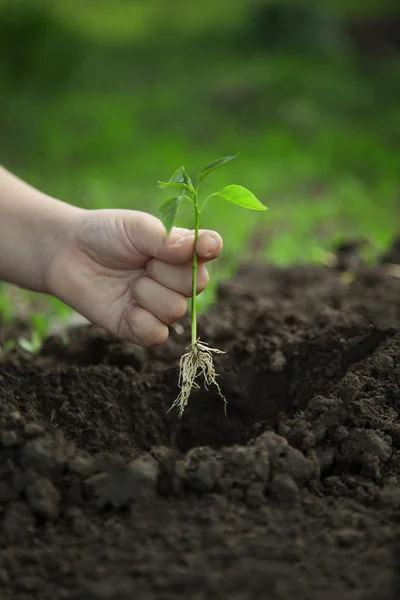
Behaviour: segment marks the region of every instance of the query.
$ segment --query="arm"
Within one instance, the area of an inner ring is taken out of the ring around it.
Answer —
[[[36,291],[47,293],[46,273],[48,265],[56,249],[60,244],[67,230],[71,228],[75,217],[84,211],[54,199],[42,193],[23,182],[0,166],[0,279]]]
[[[0,279],[40,292],[52,294],[117,337],[145,345],[154,345],[164,342],[168,336],[168,326],[180,319],[186,310],[186,298],[192,294],[192,265],[194,234],[190,230],[175,228],[168,237],[160,220],[149,214],[133,210],[83,210],[56,200],[34,189],[0,167]],[[206,263],[218,257],[222,249],[222,239],[215,231],[201,231],[196,246],[199,263],[197,275],[197,292],[201,292],[208,283]]]

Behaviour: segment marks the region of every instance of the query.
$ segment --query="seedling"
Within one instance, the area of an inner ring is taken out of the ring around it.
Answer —
[[[20,347],[27,352],[28,352],[35,356],[39,354],[45,338],[47,337],[49,329],[47,316],[40,313],[35,313],[30,318],[30,323],[32,330],[31,334],[29,338],[21,337],[17,340]]]
[[[34,330],[29,338],[21,337],[18,340],[18,345],[24,350],[34,356],[38,355],[42,347],[43,339],[38,332],[39,331]]]
[[[189,201],[194,209],[194,233],[195,231],[192,276],[191,317],[191,343],[187,352],[181,357],[178,384],[180,392],[170,408],[178,407],[181,418],[188,403],[192,389],[200,387],[197,382],[198,377],[203,377],[205,389],[214,384],[224,403],[225,414],[227,402],[217,381],[217,375],[213,361],[213,354],[224,354],[222,350],[211,348],[197,337],[197,313],[196,296],[198,261],[196,250],[196,246],[199,235],[200,215],[211,198],[219,198],[248,209],[262,211],[267,209],[250,191],[239,185],[229,185],[205,198],[200,207],[199,200],[199,189],[201,184],[206,177],[217,169],[236,158],[235,156],[228,156],[215,161],[203,168],[197,176],[197,182],[194,186],[184,167],[179,168],[167,182],[159,182],[161,189],[179,189],[179,195],[167,198],[160,208],[160,217],[169,235],[176,219],[178,210],[183,200]]]

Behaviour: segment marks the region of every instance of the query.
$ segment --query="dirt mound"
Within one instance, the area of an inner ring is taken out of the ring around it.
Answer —
[[[36,359],[15,352],[0,363],[0,584],[1,599],[127,600],[132,599],[222,598],[232,600],[273,599],[381,600],[399,597],[400,508],[400,280],[380,268],[361,270],[354,280],[328,268],[300,267],[284,270],[262,266],[244,266],[231,284],[220,287],[218,304],[200,320],[201,339],[228,352],[215,360],[220,384],[228,400],[228,420],[218,393],[196,391],[182,420],[168,410],[177,393],[177,362],[189,339],[173,330],[166,346],[148,351],[111,340],[95,327],[71,331],[68,346],[53,336]]]

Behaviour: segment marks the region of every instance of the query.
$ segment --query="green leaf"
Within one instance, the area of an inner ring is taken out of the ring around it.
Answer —
[[[164,189],[172,187],[173,188],[184,189],[189,191],[193,193],[194,191],[193,186],[191,180],[184,167],[183,166],[174,172],[174,173],[168,181],[169,182],[159,182],[160,188]]]
[[[18,339],[18,343],[21,348],[26,351],[34,355],[38,355],[40,351],[42,344],[42,340],[38,332],[33,331],[30,339],[22,337]]]
[[[167,182],[168,183],[180,183],[187,186],[187,187],[190,191],[194,191],[192,182],[189,176],[186,171],[185,167],[179,167],[172,176]]]
[[[185,184],[184,183],[174,182],[170,181],[166,182],[159,181],[159,187],[162,189],[174,188],[184,190],[190,191],[189,187]]]
[[[33,331],[38,332],[36,333],[43,339],[47,336],[49,329],[48,319],[47,316],[41,313],[35,313],[30,317],[30,321],[32,326]]]
[[[240,185],[228,185],[220,191],[209,196],[204,203],[203,208],[209,198],[216,196],[247,209],[261,211],[267,210],[267,207],[258,200],[252,192]]]
[[[183,193],[181,196],[176,196],[170,197],[161,205],[160,210],[160,216],[161,220],[165,227],[169,236],[169,234],[174,224],[179,207],[184,197]]]
[[[235,159],[236,155],[235,156],[231,156],[223,157],[211,163],[202,169],[198,175],[197,174],[197,178],[199,182],[205,178],[208,174],[222,166],[227,163]]]
[[[182,166],[174,172],[169,181],[172,182],[182,182],[186,183],[187,181],[188,176],[186,172],[185,167]]]

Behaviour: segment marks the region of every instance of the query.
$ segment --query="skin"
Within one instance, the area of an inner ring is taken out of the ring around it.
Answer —
[[[123,210],[86,210],[74,207],[46,195],[23,182],[0,166],[0,279],[28,289],[55,296],[116,337],[147,346],[159,345],[167,340],[169,331],[168,326],[180,320],[187,309],[187,299],[191,294],[191,266],[194,242],[194,231],[175,227],[168,238],[160,220],[144,212]],[[199,260],[197,294],[204,290],[209,280],[206,263],[218,257],[222,250],[222,240],[218,233],[201,229],[196,249]]]

